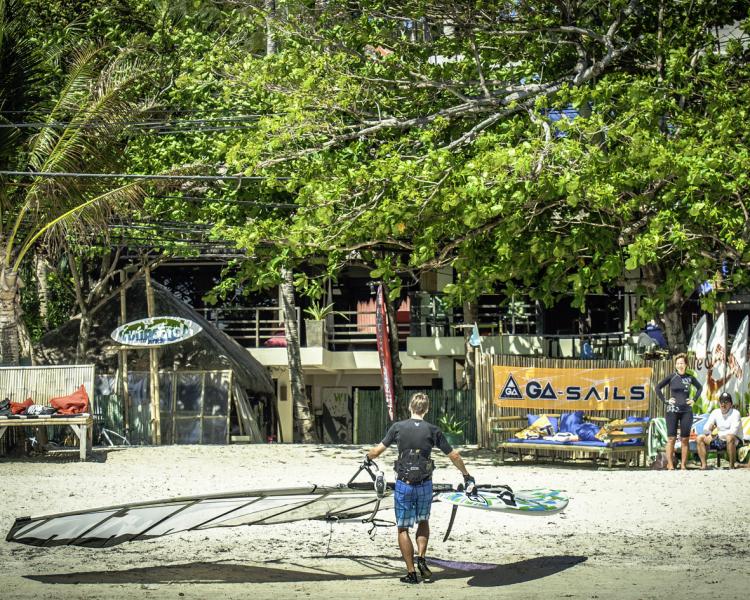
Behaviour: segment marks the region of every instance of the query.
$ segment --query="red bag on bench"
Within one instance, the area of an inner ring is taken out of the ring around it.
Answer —
[[[49,405],[58,410],[58,414],[79,414],[89,412],[89,399],[83,384],[75,392],[67,396],[52,398]]]

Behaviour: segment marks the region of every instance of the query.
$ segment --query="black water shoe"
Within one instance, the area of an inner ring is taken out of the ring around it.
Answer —
[[[400,581],[404,583],[411,584],[418,584],[419,582],[418,578],[417,577],[416,572],[409,572],[407,575],[400,578]]]
[[[419,570],[421,578],[425,580],[428,580],[432,578],[432,574],[430,570],[427,565],[425,557],[417,557],[417,566]]]

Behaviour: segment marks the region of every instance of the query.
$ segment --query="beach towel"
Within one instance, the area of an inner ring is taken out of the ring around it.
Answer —
[[[44,416],[54,414],[57,410],[49,406],[33,404],[26,408],[25,413],[30,416]]]
[[[545,436],[543,439],[545,440],[564,443],[567,442],[575,442],[579,441],[579,436],[568,432],[559,432],[551,436]]]
[[[666,420],[662,417],[656,417],[651,422],[651,426],[648,431],[647,442],[647,455],[649,460],[653,461],[658,453],[666,447],[667,437]]]

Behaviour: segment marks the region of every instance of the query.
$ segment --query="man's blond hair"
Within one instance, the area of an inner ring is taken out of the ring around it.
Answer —
[[[422,416],[427,413],[430,403],[429,397],[423,393],[419,392],[413,394],[410,400],[409,404],[409,408],[412,413]]]

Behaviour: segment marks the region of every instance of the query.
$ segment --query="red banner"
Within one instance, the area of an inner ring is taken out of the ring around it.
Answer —
[[[387,313],[382,285],[380,285],[377,292],[376,303],[376,334],[377,346],[383,382],[383,389],[389,417],[391,421],[395,420],[395,414],[396,406],[393,381],[393,377],[391,356]]]

